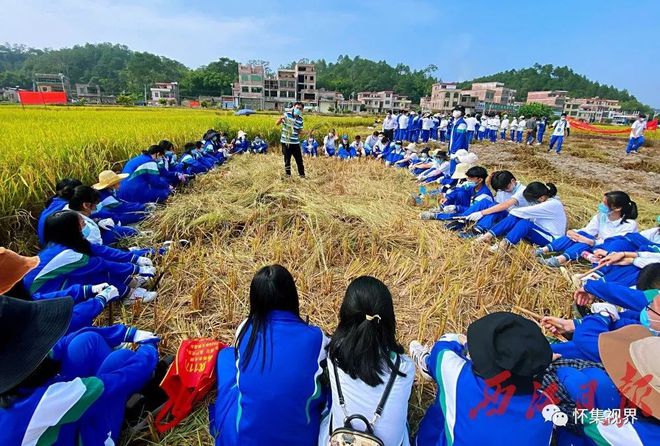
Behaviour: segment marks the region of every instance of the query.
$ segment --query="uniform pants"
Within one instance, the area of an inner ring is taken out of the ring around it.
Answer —
[[[509,214],[509,215],[495,225],[489,232],[497,237],[504,235],[507,241],[514,245],[518,243],[523,239],[533,244],[541,246],[546,246],[553,238],[544,230],[530,221]]]
[[[644,136],[639,136],[641,137],[634,138],[630,138],[628,144],[626,148],[626,153],[630,153],[633,151],[637,152],[636,151],[643,145],[644,141]]]
[[[299,175],[304,178],[305,174],[304,169],[303,159],[301,151],[300,144],[284,144],[283,142],[282,146],[284,158],[285,170],[285,174],[289,176],[291,175],[291,156],[295,159],[297,166]]]
[[[575,242],[567,236],[562,236],[552,241],[547,247],[550,252],[555,252],[559,253],[569,260],[578,260],[583,251],[591,252],[594,247],[585,243]],[[596,238],[583,231],[578,231],[579,234],[592,240]]]
[[[429,141],[430,131],[431,130],[422,130],[421,137],[422,141],[425,142],[425,143]]]
[[[518,143],[522,143],[523,132],[521,131],[517,131],[516,134],[516,142]]]
[[[544,131],[538,131],[537,134],[537,140],[539,144],[542,144],[543,142]]]
[[[553,150],[553,148],[557,143],[556,153],[560,153],[562,148],[564,136],[552,135],[550,139],[549,146],[549,150]]]

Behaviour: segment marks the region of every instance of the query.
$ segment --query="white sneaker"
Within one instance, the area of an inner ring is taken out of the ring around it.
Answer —
[[[132,287],[136,289],[142,287],[150,280],[150,278],[143,276],[137,275],[139,276],[134,276],[134,278],[135,282],[131,284],[136,286]]]
[[[133,304],[137,301],[141,301],[143,303],[147,303],[151,302],[157,298],[157,292],[151,291],[147,291],[146,289],[137,287],[133,290],[125,300],[124,298],[124,304],[129,305]]]
[[[421,374],[425,378],[430,380],[434,379],[430,375],[427,367],[426,360],[430,353],[428,348],[424,346],[420,343],[415,340],[410,343],[409,348],[411,358],[412,358]]]
[[[496,243],[492,245],[488,248],[488,251],[491,253],[497,253],[500,251],[500,247],[499,243]]]
[[[611,316],[614,321],[618,321],[620,318],[618,310],[615,305],[605,302],[599,302],[591,305],[591,312],[594,314],[605,312]]]

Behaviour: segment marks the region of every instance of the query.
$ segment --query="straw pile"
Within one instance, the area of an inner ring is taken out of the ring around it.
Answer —
[[[187,250],[175,250],[160,262],[167,268],[156,306],[124,310],[123,320],[153,330],[164,337],[163,349],[173,353],[183,337],[212,336],[231,343],[236,328],[248,312],[248,293],[251,276],[263,265],[280,262],[294,274],[300,294],[302,315],[331,334],[337,323],[338,310],[347,284],[359,275],[372,275],[386,282],[394,296],[400,342],[405,346],[413,339],[431,342],[446,332],[462,332],[470,322],[488,313],[518,306],[543,314],[566,315],[570,312],[570,285],[557,273],[534,263],[530,245],[521,245],[502,258],[489,254],[482,245],[460,239],[436,222],[421,221],[417,218],[419,210],[408,203],[415,186],[407,172],[387,168],[373,160],[342,161],[323,159],[307,160],[308,179],[282,179],[282,161],[278,155],[244,156],[232,160],[228,166],[195,180],[195,184],[174,199],[148,223],[155,239],[186,238],[193,241]],[[209,444],[205,409],[161,440],[161,444]],[[432,394],[433,386],[417,385],[411,403],[411,424],[416,425]],[[579,217],[582,223],[590,214],[598,195],[585,191],[576,199],[580,208],[583,201],[591,204]]]

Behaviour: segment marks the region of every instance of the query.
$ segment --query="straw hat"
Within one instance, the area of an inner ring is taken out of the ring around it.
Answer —
[[[406,146],[406,150],[407,150],[414,152],[418,152],[417,147],[415,143],[411,143]]]
[[[472,166],[470,165],[465,163],[461,163],[456,166],[456,171],[452,174],[451,178],[454,179],[462,179],[467,178],[466,171]]]
[[[0,246],[0,271],[2,272],[0,275],[0,294],[4,294],[8,291],[26,275],[30,271],[37,267],[40,262],[39,257],[28,257],[22,256],[10,250]]]
[[[130,175],[126,173],[118,174],[111,170],[103,170],[99,175],[99,182],[91,187],[97,190],[102,190],[115,185]]]
[[[243,130],[239,130],[237,134],[237,138],[245,137],[246,135],[246,134]]]
[[[467,155],[469,153],[468,151],[464,149],[461,149],[450,155],[450,159],[454,159],[458,157]]]
[[[629,325],[611,332],[601,334],[598,339],[599,352],[605,369],[620,392],[634,404],[655,418],[660,420],[660,354],[660,337],[655,336],[647,329],[641,325]]]

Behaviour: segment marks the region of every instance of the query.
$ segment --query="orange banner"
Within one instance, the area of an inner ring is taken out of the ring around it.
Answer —
[[[568,117],[568,120],[572,129],[577,129],[589,132],[604,134],[624,134],[630,132],[630,128],[628,127],[620,129],[606,129],[602,128]],[[646,130],[657,130],[658,126],[658,119],[654,119],[654,120],[647,122]]]

